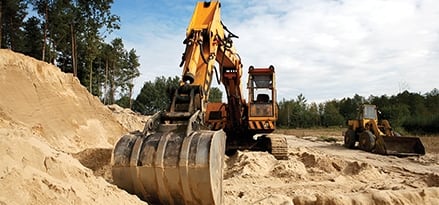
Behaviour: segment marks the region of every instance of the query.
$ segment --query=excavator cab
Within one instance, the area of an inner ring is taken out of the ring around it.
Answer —
[[[249,129],[257,133],[269,133],[274,131],[275,127],[275,122],[277,118],[276,94],[275,83],[275,71],[274,66],[270,65],[269,68],[255,68],[252,66],[249,67],[248,76],[248,85],[247,83],[249,106]]]

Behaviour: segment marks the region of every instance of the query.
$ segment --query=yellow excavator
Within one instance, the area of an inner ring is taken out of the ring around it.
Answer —
[[[402,136],[393,130],[388,120],[378,118],[378,111],[376,105],[364,104],[359,107],[359,112],[358,119],[354,120],[348,120],[348,128],[344,135],[344,146],[351,149],[355,148],[357,141],[359,149],[369,152],[386,155],[407,156],[416,156],[425,154],[425,148],[421,141],[418,137],[412,137]]]
[[[143,131],[138,131],[122,136],[114,147],[111,160],[113,181],[119,187],[150,203],[171,204],[223,204],[222,186],[224,157],[225,153],[232,154],[237,150],[268,151],[279,159],[288,159],[286,138],[268,134],[274,131],[277,114],[275,79],[275,67],[262,68],[249,67],[249,80],[247,84],[249,95],[249,103],[243,98],[241,88],[242,66],[241,60],[233,44],[232,38],[238,38],[224,26],[220,17],[220,4],[217,0],[210,2],[198,2],[186,32],[185,49],[180,66],[183,66],[182,79],[179,86],[174,92],[168,109],[153,115],[146,123]],[[218,103],[208,102],[210,87],[215,75],[218,81],[224,85],[227,97],[227,103]],[[219,70],[214,66],[218,62]]]

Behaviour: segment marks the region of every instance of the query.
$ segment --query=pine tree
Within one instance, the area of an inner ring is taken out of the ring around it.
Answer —
[[[39,19],[35,17],[30,17],[24,24],[24,36],[23,41],[24,47],[22,52],[26,55],[33,57],[37,59],[41,59],[42,37],[43,35],[41,29],[41,23]]]
[[[22,52],[24,49],[23,38],[24,34],[22,29],[23,25],[23,21],[27,14],[26,9],[27,9],[27,5],[25,0],[2,0],[0,3],[0,48],[9,48],[15,51]]]

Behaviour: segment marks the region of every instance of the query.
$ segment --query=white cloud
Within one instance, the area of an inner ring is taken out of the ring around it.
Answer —
[[[277,71],[278,98],[292,99],[302,92],[309,101],[321,101],[345,97],[351,97],[356,93],[363,96],[389,94],[395,94],[400,91],[402,81],[413,92],[427,92],[438,86],[437,79],[439,75],[439,22],[439,1],[433,0],[370,0],[366,1],[354,0],[282,0],[262,1],[256,0],[246,1],[222,0],[222,18],[229,29],[241,38],[233,40],[244,64],[244,74],[249,65],[261,67],[275,64]],[[160,20],[152,18],[145,26],[128,28],[142,37],[130,42],[125,41],[126,45],[133,46],[141,57],[143,77],[135,81],[139,91],[145,80],[151,80],[160,75],[180,75],[181,70],[178,66],[184,48],[182,42],[189,19],[182,19],[177,22],[169,23],[162,14]],[[174,25],[184,25],[176,29]]]
[[[412,91],[427,92],[439,85],[435,81],[439,73],[436,68],[438,54],[437,49],[439,26],[433,19],[439,19],[439,2],[433,1],[390,0],[386,1],[379,0],[359,1],[352,0],[340,1],[314,0],[312,1],[278,1],[277,6],[267,6],[267,1],[254,1],[254,8],[250,8],[251,15],[246,15],[245,19],[235,18],[230,27],[241,37],[237,46],[245,63],[261,63],[266,62],[277,65],[278,73],[278,84],[279,96],[285,96],[288,100],[302,93],[312,101],[319,101],[352,96],[356,93],[365,96],[371,95],[394,94],[398,91],[398,82],[408,82]],[[268,13],[260,7],[270,9]]]

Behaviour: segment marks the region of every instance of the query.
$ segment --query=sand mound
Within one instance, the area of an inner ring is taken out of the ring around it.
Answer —
[[[226,160],[226,167],[224,177],[225,179],[233,177],[237,177],[237,176],[246,178],[253,177],[264,176],[268,175],[273,168],[277,161],[274,156],[266,152],[244,152],[238,151],[237,153]]]
[[[149,118],[149,116],[140,115],[140,114],[126,108],[123,108],[115,104],[111,105],[106,106],[112,111],[112,115],[114,116],[117,121],[130,131],[140,130],[141,132],[144,128],[144,125]]]
[[[308,174],[308,172],[304,163],[294,158],[293,159],[287,160],[278,161],[271,171],[271,175],[274,177],[292,179],[297,180],[301,180],[305,179]]]
[[[63,73],[55,66],[1,48],[0,53],[0,124],[0,181],[2,187],[0,191],[0,204],[144,204],[137,197],[130,195],[105,181],[100,175],[100,171],[106,169],[98,167],[108,165],[110,151],[116,139],[128,130],[113,117],[112,112],[100,103],[99,99],[89,94],[72,75]]]
[[[142,204],[136,197],[129,195],[115,186],[108,183],[102,178],[96,177],[91,170],[86,168],[76,159],[67,153],[53,149],[50,145],[41,140],[42,137],[22,125],[17,125],[16,123],[3,120],[1,124],[0,133],[0,172],[0,182],[3,186],[0,190],[0,204],[111,204],[117,201],[123,203]]]
[[[82,165],[92,170],[95,176],[100,176],[104,178],[106,180],[111,183],[113,182],[111,172],[111,167],[110,163],[111,159],[112,149],[108,148],[89,148],[77,153],[73,154],[73,158],[74,157],[80,161]]]
[[[110,110],[101,104],[99,99],[89,94],[87,90],[70,74],[62,73],[57,67],[8,50],[2,49],[0,52],[0,97],[0,110],[1,116],[15,122],[20,122],[33,131],[40,134],[51,146],[59,150],[70,152],[78,152],[85,148],[98,147],[111,147],[119,136],[128,131],[121,124],[114,119]]]

